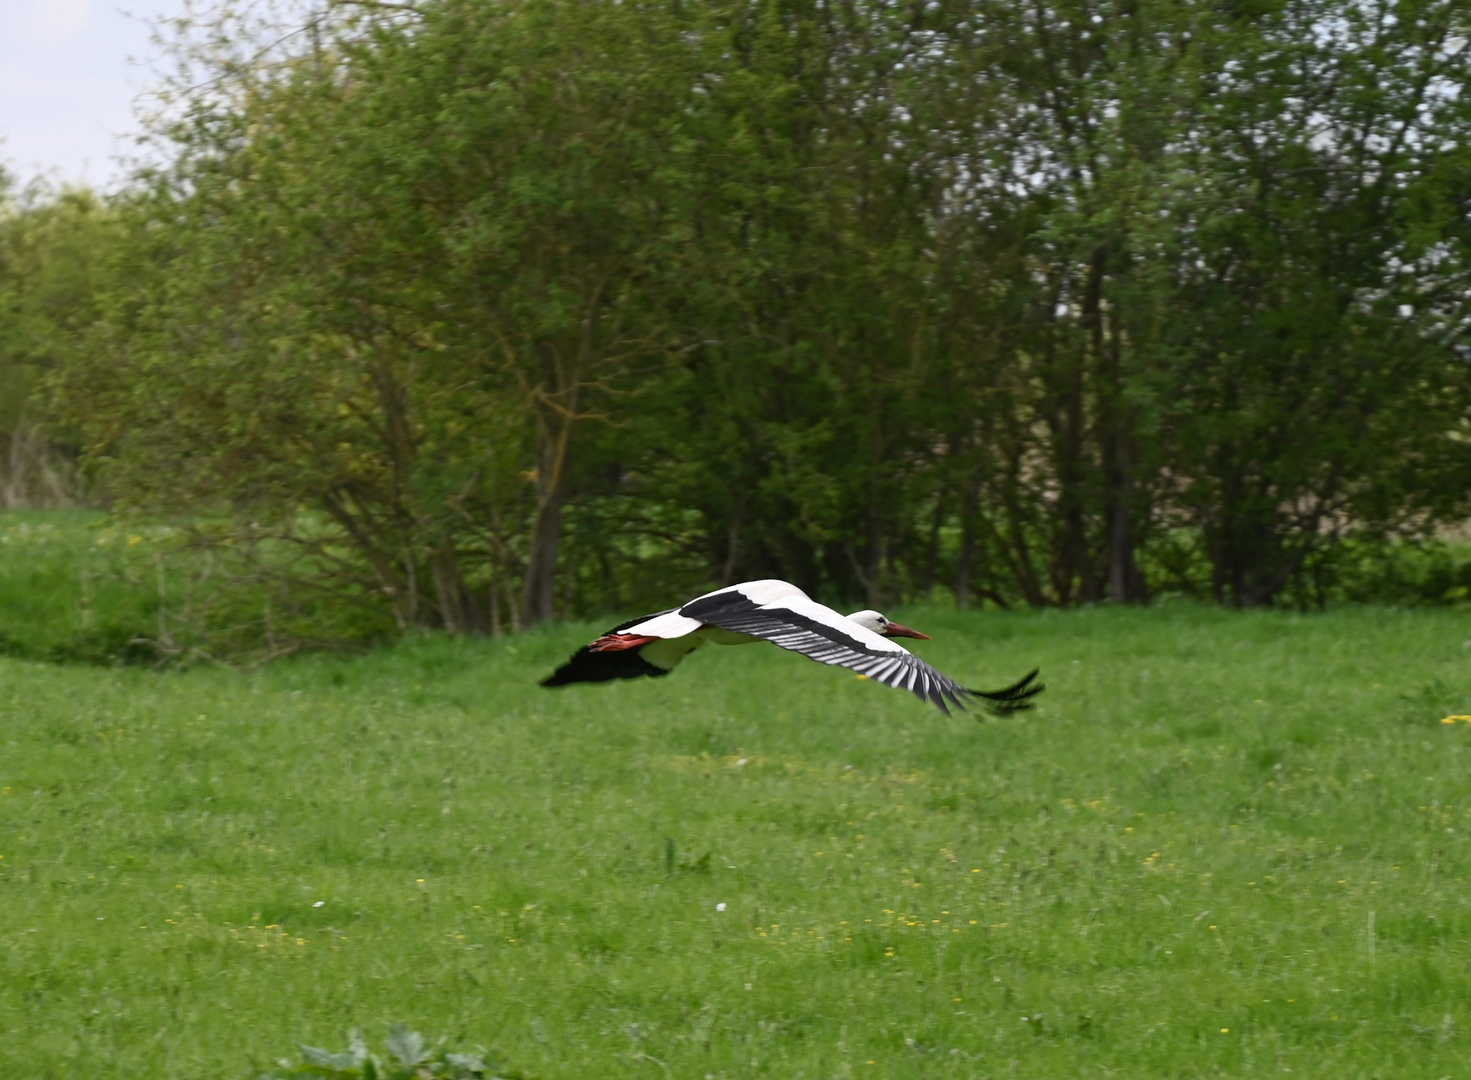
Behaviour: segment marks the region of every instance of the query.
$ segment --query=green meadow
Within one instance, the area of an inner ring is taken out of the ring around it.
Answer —
[[[1459,1078],[1471,1057],[1471,723],[1442,721],[1471,711],[1471,619],[1450,610],[1341,609],[1324,614],[1232,613],[1168,603],[1156,609],[1017,614],[906,609],[903,620],[934,635],[916,651],[975,686],[1002,685],[1040,664],[1048,687],[1039,710],[1011,719],[948,718],[912,698],[764,646],[699,652],[669,679],[544,692],[535,682],[600,625],[570,625],[487,642],[425,637],[357,658],[299,656],[250,673],[0,660],[0,1057],[20,1077],[250,1078],[305,1043],[342,1049],[354,1027],[377,1041],[393,1022],[494,1052],[507,1066],[534,1078],[1248,1076]]]

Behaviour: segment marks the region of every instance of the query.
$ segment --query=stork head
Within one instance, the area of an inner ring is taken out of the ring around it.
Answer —
[[[891,637],[904,637],[927,640],[929,636],[892,621],[882,614],[874,610],[868,609],[849,614],[847,619],[881,635]]]

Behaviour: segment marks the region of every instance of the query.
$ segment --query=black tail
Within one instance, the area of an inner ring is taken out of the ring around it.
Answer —
[[[1045,685],[1033,682],[1039,673],[1039,669],[1035,669],[1021,680],[1003,689],[991,692],[972,690],[972,693],[986,700],[986,708],[995,715],[1004,716],[1027,710],[1036,704],[1031,700],[1045,689]]]

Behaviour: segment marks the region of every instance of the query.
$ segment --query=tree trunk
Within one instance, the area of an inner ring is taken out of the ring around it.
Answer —
[[[485,635],[487,629],[484,615],[464,580],[453,545],[446,540],[434,552],[431,564],[441,622],[448,633]]]
[[[1086,353],[1069,341],[1057,342],[1062,330],[1054,324],[1047,339],[1045,368],[1050,386],[1044,413],[1050,434],[1057,490],[1055,528],[1052,546],[1050,573],[1053,594],[1057,605],[1070,606],[1076,598],[1088,604],[1098,600],[1088,541],[1087,498],[1088,466],[1086,432]],[[1085,309],[1090,301],[1085,294]]]
[[[963,609],[968,606],[975,563],[976,533],[976,517],[978,498],[978,491],[975,485],[968,484],[962,493],[960,514],[961,538],[954,590],[956,607]]]
[[[555,613],[558,561],[562,528],[562,512],[565,500],[565,474],[576,404],[576,387],[574,383],[569,393],[571,400],[564,406],[552,401],[543,402],[539,418],[539,459],[536,477],[537,506],[531,532],[524,588],[523,620],[527,626],[551,619]]]
[[[530,547],[525,581],[523,610],[525,624],[529,626],[552,618],[555,613],[555,596],[557,580],[557,564],[561,535],[563,498],[560,490],[539,492],[538,505],[530,539]]]
[[[416,600],[412,575],[412,558],[401,567],[362,523],[349,504],[349,498],[343,491],[326,492],[322,498],[322,506],[347,535],[350,541],[370,566],[378,585],[378,591],[389,599],[396,624],[401,633],[410,630],[415,625]]]
[[[1133,460],[1133,418],[1124,393],[1120,336],[1117,313],[1104,312],[1101,288],[1106,261],[1102,247],[1094,256],[1098,285],[1092,295],[1087,314],[1099,370],[1099,424],[1104,483],[1106,490],[1104,511],[1107,547],[1108,597],[1116,603],[1141,604],[1149,602],[1147,583],[1135,555]]]
[[[1107,520],[1109,548],[1109,597],[1113,602],[1131,604],[1147,604],[1150,598],[1147,582],[1137,562],[1130,510],[1127,497],[1128,491],[1126,486],[1108,507]]]
[[[1027,540],[1019,474],[1020,458],[1015,452],[1009,464],[1010,471],[1004,480],[1003,500],[1009,535],[1002,537],[998,534],[998,541],[1009,550],[1014,579],[1028,605],[1035,608],[1046,607],[1047,599],[1033,561]]]
[[[866,584],[867,602],[870,608],[880,608],[883,603],[884,582],[883,563],[883,514],[876,502],[871,502],[868,509],[866,557]]]
[[[931,523],[927,554],[924,587],[926,603],[933,602],[933,594],[937,581],[939,557],[940,537],[946,501],[946,493],[943,488],[937,495]]]

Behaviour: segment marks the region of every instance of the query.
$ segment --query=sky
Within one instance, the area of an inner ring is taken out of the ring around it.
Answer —
[[[124,175],[116,156],[132,152],[127,136],[138,129],[133,105],[144,88],[157,81],[158,48],[150,44],[147,19],[182,12],[184,0],[0,0],[0,161],[22,180],[41,173],[56,181],[108,188]]]

